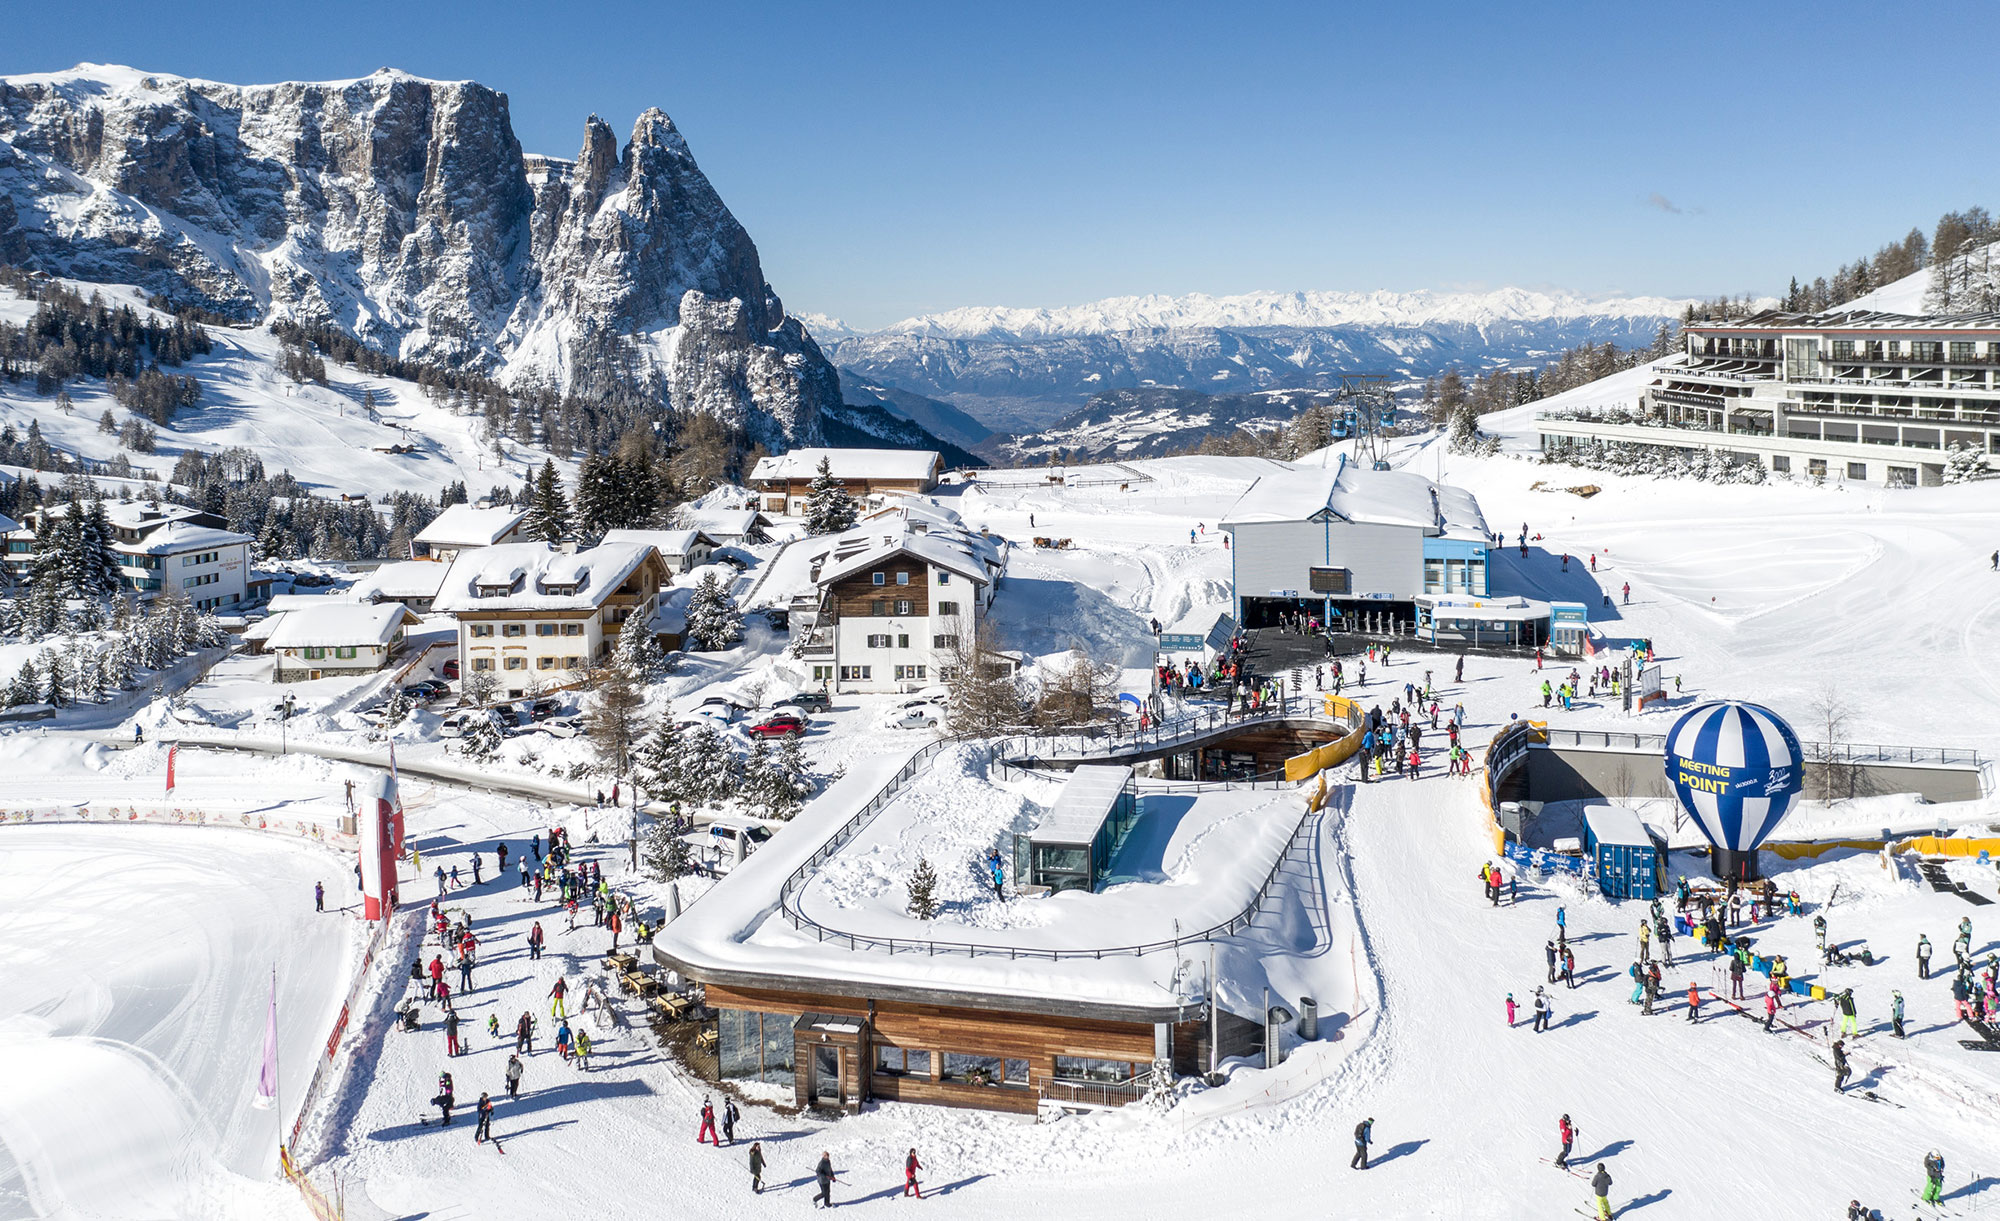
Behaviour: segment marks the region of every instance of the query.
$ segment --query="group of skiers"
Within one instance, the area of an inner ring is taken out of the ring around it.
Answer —
[[[710,1143],[720,1147],[725,1141],[732,1146],[735,1142],[734,1127],[740,1116],[733,1099],[725,1096],[719,1137],[715,1108],[710,1097],[703,1097],[697,1143]],[[832,1188],[839,1180],[829,1152],[823,1150],[814,1168],[814,1180],[817,1190],[812,1200],[815,1207],[833,1208]],[[759,1141],[752,1141],[747,1159],[753,1193],[761,1194],[769,1161]],[[915,1148],[910,1148],[905,1159],[903,1197],[923,1198],[918,1173],[925,1169]]]
[[[1422,708],[1420,702],[1406,707],[1400,698],[1393,700],[1386,714],[1379,705],[1369,710],[1363,720],[1361,740],[1356,755],[1357,778],[1363,782],[1393,774],[1415,779],[1420,776],[1423,762],[1422,743],[1425,733],[1425,725],[1413,717],[1413,708]],[[1458,738],[1464,709],[1459,704],[1445,727],[1447,775],[1470,775],[1470,753]],[[1438,707],[1433,696],[1428,716],[1432,730],[1437,726]]]

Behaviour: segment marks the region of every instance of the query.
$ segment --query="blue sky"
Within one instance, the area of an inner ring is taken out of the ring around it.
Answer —
[[[2000,205],[2000,167],[1950,104],[1979,107],[2000,92],[1994,59],[1950,49],[1988,43],[2000,22],[1992,5],[1263,4],[663,3],[98,3],[77,0],[10,13],[0,72],[48,71],[91,60],[238,82],[353,77],[387,64],[429,77],[477,79],[507,93],[524,148],[573,157],[593,110],[623,133],[647,105],[665,108],[761,250],[767,274],[791,307],[871,325],[960,304],[1052,305],[1141,292],[1526,286],[1676,295],[1781,291],[1790,275],[1823,274],[1951,208]]]

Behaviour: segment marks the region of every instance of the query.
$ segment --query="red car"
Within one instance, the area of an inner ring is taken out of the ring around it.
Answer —
[[[793,736],[802,736],[809,730],[809,723],[802,717],[787,713],[778,713],[761,722],[746,727],[744,733],[760,738],[781,738]]]
[[[460,675],[460,669],[458,659],[447,659],[443,664],[440,671],[443,678],[449,681],[456,681]]]

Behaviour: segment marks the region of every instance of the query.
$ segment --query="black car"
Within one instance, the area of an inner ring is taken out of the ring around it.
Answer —
[[[494,707],[492,711],[502,724],[508,729],[518,729],[522,723],[522,719],[518,711],[513,705],[504,704]]]
[[[830,697],[823,691],[807,690],[777,701],[775,707],[780,708],[791,707],[810,712],[829,712],[832,707]]]
[[[536,699],[529,707],[529,716],[534,721],[544,721],[556,716],[560,710],[560,706],[557,700],[550,698]]]

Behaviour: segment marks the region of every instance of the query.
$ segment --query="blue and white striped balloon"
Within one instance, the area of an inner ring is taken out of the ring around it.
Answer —
[[[1735,701],[1719,701],[1700,704],[1681,717],[1667,736],[1665,766],[1680,801],[1715,848],[1741,852],[1754,851],[1789,812],[1803,787],[1803,753],[1796,735],[1780,717],[1763,706]]]

